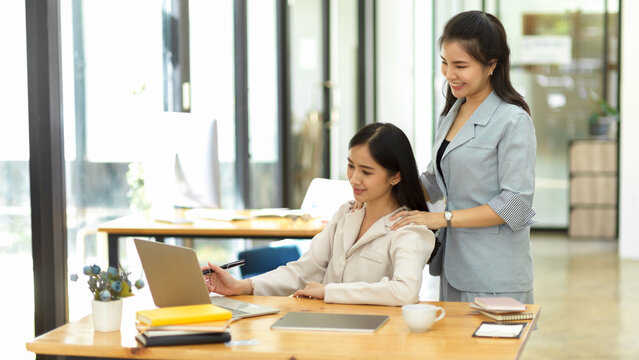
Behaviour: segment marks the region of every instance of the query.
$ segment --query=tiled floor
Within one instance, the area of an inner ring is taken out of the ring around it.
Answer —
[[[543,305],[538,328],[532,335],[522,355],[522,360],[545,359],[639,359],[639,261],[619,260],[617,253],[617,242],[606,240],[581,240],[569,239],[563,234],[537,232],[533,234],[532,241],[535,269],[535,303]]]

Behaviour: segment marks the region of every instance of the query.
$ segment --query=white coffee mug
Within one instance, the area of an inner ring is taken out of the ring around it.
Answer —
[[[426,304],[411,304],[402,306],[402,315],[405,322],[411,331],[416,332],[423,332],[429,330],[434,323],[442,319],[445,315],[445,310],[442,308],[437,306]],[[437,316],[437,311],[441,311],[441,313]]]

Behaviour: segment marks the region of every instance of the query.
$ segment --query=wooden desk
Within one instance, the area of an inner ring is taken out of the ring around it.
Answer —
[[[108,234],[108,249],[109,265],[117,268],[118,260],[118,241],[120,237],[131,236],[155,237],[157,241],[162,241],[166,237],[188,237],[241,238],[311,238],[323,230],[325,223],[316,218],[308,220],[285,218],[259,218],[248,220],[222,221],[206,220],[195,220],[189,224],[174,224],[155,221],[147,214],[134,214],[113,220],[98,226],[98,231]]]
[[[185,346],[154,347],[144,348],[134,340],[135,331],[132,313],[124,316],[121,332],[101,333],[93,331],[91,316],[62,326],[33,340],[26,344],[27,349],[38,354],[97,357],[160,359],[247,359],[251,358],[270,359],[355,359],[386,358],[411,359],[517,359],[521,354],[539,315],[540,305],[529,305],[529,310],[536,315],[526,327],[520,339],[503,339],[475,338],[471,336],[480,323],[489,319],[481,315],[472,314],[469,304],[445,302],[432,303],[446,308],[446,316],[425,333],[411,333],[403,321],[400,307],[367,306],[355,305],[327,304],[320,300],[302,299],[287,297],[266,297],[238,296],[240,300],[273,306],[282,310],[279,314],[243,319],[231,325],[232,341],[256,339],[260,344],[228,347],[223,344],[212,344]],[[390,315],[389,321],[375,333],[366,333],[270,330],[270,326],[288,311],[307,311],[331,313],[381,314]]]

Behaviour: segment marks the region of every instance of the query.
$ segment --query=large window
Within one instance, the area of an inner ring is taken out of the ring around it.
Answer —
[[[618,2],[599,0],[572,2],[574,1],[545,1],[500,2],[499,15],[508,33],[512,54],[512,79],[515,86],[525,97],[530,106],[538,140],[535,201],[537,227],[556,228],[566,228],[568,224],[569,200],[568,157],[569,141],[578,139],[616,138],[616,121],[602,133],[593,133],[589,123],[601,112],[598,102],[602,99],[615,108],[617,103],[618,66],[617,51],[619,26],[618,21]]]
[[[234,0],[212,1],[190,1],[188,17],[189,25],[189,35],[191,87],[191,112],[198,115],[215,118],[218,124],[218,146],[220,165],[221,208],[233,208],[238,207],[238,180],[236,176],[236,137],[234,43]],[[233,240],[196,240],[191,244],[196,248],[200,261],[210,261],[214,263],[224,263],[234,259],[237,251],[244,248],[244,243]]]
[[[0,118],[0,273],[4,275],[4,282],[0,305],[3,310],[3,323],[8,324],[0,330],[3,346],[2,357],[14,359],[33,359],[34,355],[26,352],[24,344],[34,336],[34,281],[32,261],[29,166],[28,106],[27,81],[25,6],[23,2],[14,1],[1,4],[4,18],[0,23],[0,41],[5,55],[0,58],[0,104],[2,111]]]
[[[330,27],[331,41],[331,84],[332,88],[331,141],[331,178],[346,179],[346,159],[348,155],[347,143],[356,131],[358,95],[357,86],[357,77],[358,23],[358,2],[354,0],[333,0],[331,4],[331,23]]]
[[[420,170],[424,172],[431,158],[432,128],[433,115],[431,76],[428,70],[432,68],[432,51],[431,8],[423,1],[410,0],[412,1],[377,1],[376,22],[377,90],[376,105],[377,121],[393,123],[403,130],[411,142]]]
[[[141,2],[115,1],[104,2],[88,1],[61,1],[61,30],[65,141],[68,250],[68,268],[70,273],[80,271],[83,265],[90,263],[106,266],[106,239],[98,238],[95,228],[99,223],[128,213],[132,205],[140,201],[132,196],[127,180],[130,164],[140,164],[150,151],[148,134],[158,113],[163,110],[162,0]],[[90,313],[90,295],[85,287],[72,282],[69,287],[69,318],[73,320]],[[128,268],[135,265],[129,263],[127,255],[135,252],[130,241],[122,243],[120,257],[122,265]]]
[[[189,2],[189,22],[190,26],[189,35],[191,86],[191,113],[215,118],[218,122],[219,140],[219,156],[221,165],[221,189],[222,199],[221,204],[223,208],[232,208],[236,206],[237,190],[235,147],[235,118],[234,41],[233,0],[213,1],[206,1],[202,0]]]
[[[322,17],[322,0],[299,0],[289,3],[289,36],[290,56],[289,61],[291,78],[290,85],[291,98],[290,121],[290,129],[291,137],[289,147],[290,165],[288,171],[291,182],[290,194],[292,206],[296,207],[300,206],[309,183],[315,177],[321,177],[324,171],[323,164],[324,129],[323,98],[323,73],[324,55],[322,45],[323,38]]]
[[[279,187],[277,170],[278,166],[278,147],[279,137],[278,133],[277,64],[276,53],[277,49],[276,36],[276,6],[274,0],[248,0],[247,5],[247,37],[248,59],[248,110],[250,169],[251,177],[250,206],[256,208],[263,208],[274,207],[278,202]]]

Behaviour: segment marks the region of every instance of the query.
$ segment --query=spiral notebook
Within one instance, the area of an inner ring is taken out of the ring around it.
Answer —
[[[529,312],[510,313],[506,314],[498,314],[485,311],[481,310],[477,310],[482,314],[491,318],[495,320],[502,321],[526,320],[533,319],[533,313]]]

